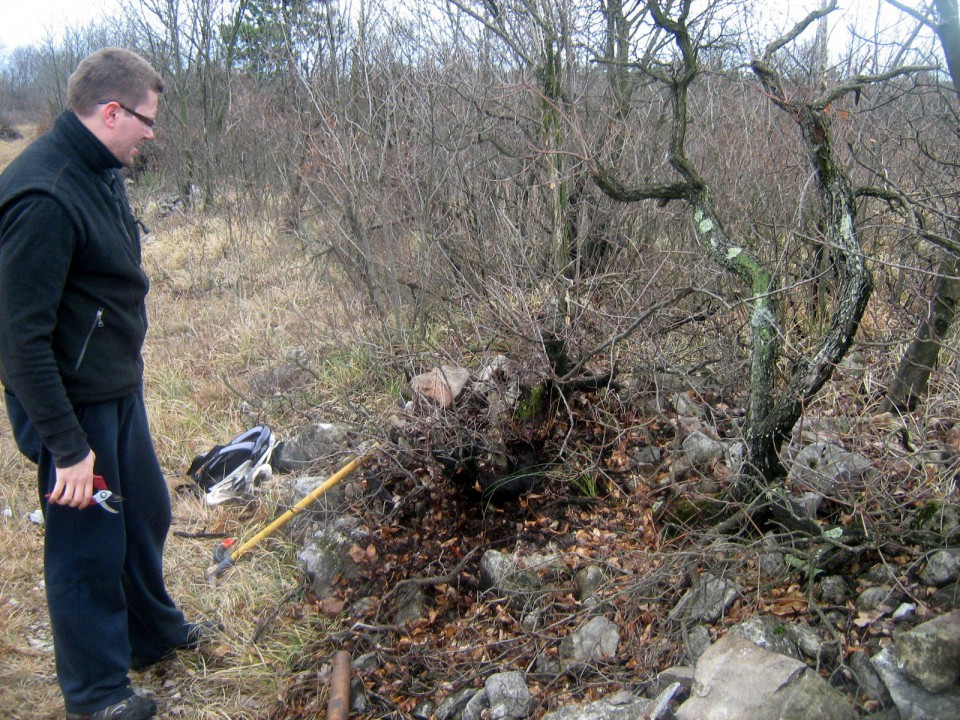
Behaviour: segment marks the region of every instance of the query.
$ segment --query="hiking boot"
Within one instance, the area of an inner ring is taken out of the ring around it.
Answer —
[[[202,650],[214,644],[219,633],[225,632],[225,627],[220,623],[213,621],[205,621],[198,623],[191,623],[187,635],[187,639],[182,643],[155,657],[147,658],[131,657],[131,669],[137,672],[141,672],[153,665],[173,656],[179,650],[191,650],[198,649]]]
[[[67,713],[67,720],[146,720],[155,716],[157,712],[157,706],[154,699],[133,694],[121,701],[91,713],[86,714],[80,713]]]
[[[195,624],[188,632],[188,640],[177,648],[187,650],[201,648],[213,644],[217,639],[219,635],[225,631],[225,627],[221,623],[214,621],[205,621]]]

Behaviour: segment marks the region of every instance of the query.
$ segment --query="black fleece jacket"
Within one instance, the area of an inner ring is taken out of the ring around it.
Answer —
[[[140,238],[117,170],[122,164],[69,110],[57,118],[53,128],[23,151],[0,175],[0,378],[6,390],[8,403],[19,404],[61,467],[80,461],[90,450],[73,408],[78,405],[115,400],[140,390],[143,370],[141,349],[147,328],[145,302],[150,283],[141,268]]]

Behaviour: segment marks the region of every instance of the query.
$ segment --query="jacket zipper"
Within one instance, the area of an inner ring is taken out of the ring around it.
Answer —
[[[87,335],[83,344],[74,369],[75,372],[79,370],[84,358],[90,341],[97,328],[102,328],[104,324],[102,318],[104,310],[101,306],[97,312],[93,323]]]

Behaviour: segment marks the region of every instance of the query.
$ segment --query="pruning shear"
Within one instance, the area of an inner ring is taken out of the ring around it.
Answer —
[[[98,505],[105,510],[115,515],[119,512],[107,503],[113,496],[118,501],[123,499],[119,496],[114,496],[111,490],[108,489],[104,478],[99,475],[93,475],[93,486],[96,491],[92,497],[92,502]]]
[[[91,502],[97,505],[106,511],[112,514],[117,514],[118,510],[110,506],[107,502],[112,498],[121,502],[122,498],[113,494],[108,488],[103,476],[94,474],[93,477],[93,486],[95,491],[92,496]],[[49,498],[50,493],[47,493],[45,497]]]

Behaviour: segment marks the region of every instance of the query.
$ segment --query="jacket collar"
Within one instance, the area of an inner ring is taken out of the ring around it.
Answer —
[[[123,165],[98,138],[86,127],[72,111],[67,110],[57,117],[54,126],[54,132],[60,136],[70,147],[75,156],[84,167],[94,173],[100,174],[109,169],[120,169]]]

